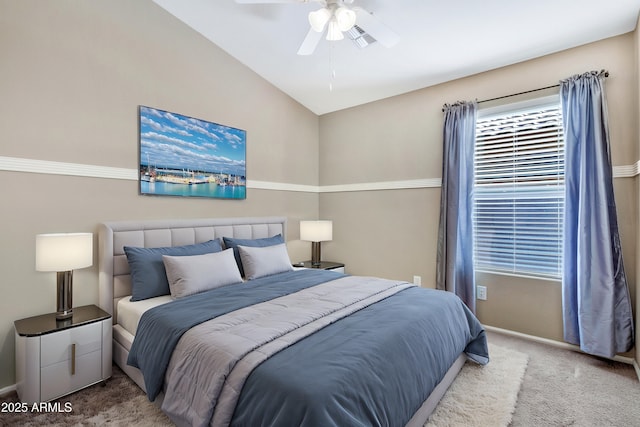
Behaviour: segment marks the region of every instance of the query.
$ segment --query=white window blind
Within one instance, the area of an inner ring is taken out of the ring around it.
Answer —
[[[479,271],[557,278],[561,277],[562,268],[562,224],[564,205],[564,143],[560,105],[557,96],[540,104],[491,114],[479,114],[476,131],[474,199],[474,232],[475,268]]]

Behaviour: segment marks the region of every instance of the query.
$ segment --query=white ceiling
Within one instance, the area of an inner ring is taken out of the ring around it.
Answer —
[[[312,56],[300,56],[296,53],[309,28],[307,14],[320,7],[318,3],[282,4],[238,4],[233,0],[153,0],[158,4],[310,110],[320,115],[545,55],[634,30],[640,7],[640,0],[373,0],[355,0],[353,5],[364,8],[400,35],[400,42],[391,48],[385,48],[379,42],[360,50],[348,39],[331,43],[323,39]]]

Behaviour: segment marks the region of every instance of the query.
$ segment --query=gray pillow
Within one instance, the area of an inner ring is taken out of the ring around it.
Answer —
[[[232,284],[241,283],[242,279],[231,248],[221,252],[189,256],[162,256],[172,297],[175,299]]]
[[[262,247],[275,245],[285,243],[282,234],[278,234],[274,236],[265,238],[249,239],[241,239],[237,238],[223,237],[225,248],[234,248],[234,255],[239,267],[241,275],[244,277],[245,275],[238,249],[240,245],[247,247]]]
[[[190,245],[150,248],[125,246],[124,249],[130,269],[131,280],[132,284],[132,296],[131,301],[138,301],[158,296],[170,294],[170,291],[162,258],[163,255],[178,256],[198,255],[208,253],[218,252],[222,250],[220,239],[215,239],[206,242]]]
[[[263,247],[258,247],[238,246],[240,256],[244,270],[246,280],[250,280],[265,276],[292,270],[293,268],[291,264],[285,243],[276,245]]]

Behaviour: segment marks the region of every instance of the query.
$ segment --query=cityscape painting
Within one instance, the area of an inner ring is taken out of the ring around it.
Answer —
[[[187,196],[232,199],[246,199],[246,131],[141,105],[139,111],[140,181],[140,193],[146,195]]]

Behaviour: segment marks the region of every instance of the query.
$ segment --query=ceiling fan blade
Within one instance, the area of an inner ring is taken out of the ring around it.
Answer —
[[[399,42],[400,36],[389,27],[372,14],[365,10],[359,7],[352,8],[356,13],[357,16],[356,21],[356,25],[361,28],[384,46],[388,48],[393,46]]]
[[[297,53],[299,55],[310,55],[314,52],[316,47],[322,38],[324,32],[317,32],[311,28],[307,34],[300,47]]]

